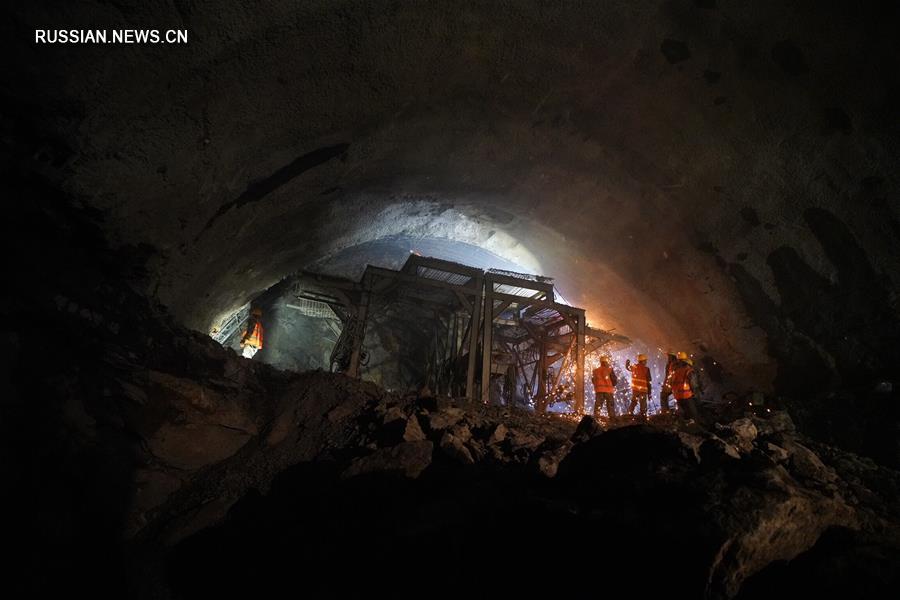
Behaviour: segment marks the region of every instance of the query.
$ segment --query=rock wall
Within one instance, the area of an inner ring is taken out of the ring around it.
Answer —
[[[320,574],[351,553],[364,576],[336,582],[350,591],[379,582],[398,559],[414,568],[388,583],[418,592],[434,588],[434,565],[474,564],[470,577],[492,592],[594,588],[615,573],[654,585],[709,597],[766,594],[839,564],[879,593],[896,591],[897,475],[897,432],[897,97],[897,49],[890,6],[869,2],[841,5],[665,1],[660,3],[520,4],[274,2],[254,10],[195,2],[154,5],[87,2],[52,8],[29,2],[1,21],[11,46],[0,143],[7,210],[1,238],[11,293],[2,295],[4,394],[0,417],[4,500],[8,500],[13,596],[90,590],[94,596],[163,596],[276,585],[295,564],[273,541],[294,543],[306,561],[300,587],[323,596],[337,585]],[[322,374],[292,374],[245,361],[184,326],[199,329],[289,272],[375,238],[436,236],[482,246],[508,259],[535,257],[600,324],[646,340],[692,348],[720,365],[725,386],[772,389],[784,396],[800,430],[878,458],[878,464],[795,433],[782,413],[772,420],[734,415],[711,433],[663,425],[602,431],[588,420],[580,427],[392,396],[372,386]],[[188,26],[193,42],[186,47],[43,47],[18,34],[41,26],[145,26]],[[510,577],[526,566],[551,576]]]
[[[160,308],[121,283],[140,279],[141,256],[108,251],[90,213],[74,208],[47,187],[31,181],[11,191],[36,202],[20,205],[16,222],[54,235],[22,238],[19,248],[31,251],[42,268],[17,270],[23,293],[6,304],[9,396],[3,405],[4,481],[17,522],[8,534],[19,576],[12,585],[15,592],[45,594],[89,588],[95,596],[186,597],[274,591],[290,584],[314,596],[397,588],[385,570],[399,569],[406,596],[435,584],[435,568],[462,569],[466,583],[457,575],[446,588],[501,593],[544,589],[580,593],[612,576],[643,582],[648,570],[660,576],[641,585],[649,592],[675,589],[690,596],[734,597],[751,577],[750,595],[797,576],[778,562],[801,556],[806,570],[843,560],[852,566],[847,577],[868,577],[877,592],[896,590],[896,578],[882,576],[896,555],[900,475],[868,460],[803,438],[787,414],[732,405],[730,414],[709,415],[710,430],[666,420],[608,430],[587,416],[581,423],[434,398],[392,395],[371,384],[321,372],[295,374],[243,359],[208,338],[180,327]],[[343,563],[359,576],[341,579],[326,574]],[[825,534],[852,537],[843,555]],[[874,561],[860,563],[857,552],[869,552]]]
[[[727,386],[806,394],[834,379],[872,387],[881,376],[896,382],[897,208],[898,46],[890,25],[897,9],[889,3],[754,3],[663,0],[643,3],[437,3],[275,2],[253,11],[199,1],[146,7],[85,1],[58,11],[33,2],[18,8],[7,22],[19,32],[56,25],[178,27],[190,30],[187,46],[77,47],[41,46],[14,34],[10,77],[18,83],[4,92],[5,135],[26,145],[24,167],[42,174],[105,215],[105,235],[116,243],[151,245],[148,286],[183,324],[199,330],[289,273],[355,246],[394,236],[458,240],[530,264],[557,278],[571,302],[588,308],[591,321],[655,345],[689,349],[718,363]]]

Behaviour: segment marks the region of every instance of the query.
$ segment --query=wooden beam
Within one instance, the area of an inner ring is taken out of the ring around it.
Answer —
[[[555,355],[546,357],[547,366],[552,366],[558,362],[566,356],[568,352],[560,352]]]
[[[412,286],[402,286],[398,288],[397,301],[406,300],[418,303],[426,304],[431,307],[441,308],[447,311],[459,310],[459,306],[456,297],[449,297],[444,301],[431,298],[423,293],[426,290],[417,289]]]
[[[410,273],[416,276],[416,271],[413,267],[423,267],[454,274],[461,275],[473,278],[479,278],[483,276],[483,271],[476,268],[445,260],[432,257],[426,257],[415,255],[411,255],[407,260],[401,270],[405,273]]]
[[[599,350],[603,348],[607,343],[606,341],[595,341],[586,345],[585,354],[590,354]]]
[[[459,341],[457,355],[457,359],[461,358],[464,354],[464,350],[468,350],[468,342],[471,331],[473,316],[472,311],[468,315],[467,322],[464,328],[461,326],[462,332]]]
[[[569,351],[561,355],[563,360],[557,372],[553,382],[552,387],[554,390],[558,386],[562,375],[565,370],[570,355]]]
[[[529,337],[514,337],[508,336],[503,334],[501,329],[501,332],[494,332],[494,338],[505,343],[509,343],[517,345],[521,344],[523,342],[531,340]]]
[[[493,296],[495,300],[508,301],[512,303],[517,303],[529,306],[539,306],[555,310],[558,314],[563,315],[575,316],[579,312],[583,313],[583,310],[570,306],[544,300],[536,300],[525,297],[497,292],[492,292]]]
[[[571,339],[566,343],[559,343],[547,341],[545,342],[546,348],[559,351],[566,351],[571,348]]]
[[[537,341],[545,339],[545,332],[540,328],[531,323],[524,319],[521,324],[524,329],[531,335],[533,339]]]
[[[492,318],[495,319],[498,317],[510,306],[511,302],[510,301],[501,302],[497,307],[492,307]]]
[[[467,368],[466,391],[466,397],[471,400],[474,400],[474,382],[480,322],[481,322],[481,311],[483,303],[483,284],[482,277],[478,275],[475,288],[475,296],[473,301],[468,332],[469,334],[469,351]]]
[[[464,310],[471,313],[472,307],[472,303],[467,299],[465,294],[464,294],[458,290],[453,290],[457,297]]]
[[[476,285],[471,281],[464,285],[457,285],[437,280],[407,274],[375,266],[370,265],[366,267],[366,273],[371,277],[380,277],[398,282],[416,285],[422,285],[440,288],[448,290],[457,290],[463,294],[475,296]]]
[[[547,367],[546,356],[546,348],[540,343],[539,352],[539,359],[535,368],[538,370],[537,375],[537,391],[535,395],[535,408],[538,413],[542,414],[546,412],[548,398],[546,392],[546,371]]]
[[[553,283],[538,282],[494,273],[486,273],[486,281],[489,281],[493,292],[493,284],[507,285],[511,286],[535,291],[540,293],[544,296],[543,300],[553,302]],[[528,299],[527,295],[522,297]]]
[[[352,347],[349,365],[347,372],[348,376],[358,378],[360,374],[360,360],[362,345],[365,337],[366,323],[368,317],[369,299],[369,295],[364,292],[362,301],[357,310],[357,324],[351,340]]]
[[[493,304],[495,294],[493,290],[493,286],[485,278],[484,293],[484,314],[483,325],[482,356],[481,401],[487,405],[490,401],[490,384],[491,372],[493,333]]]
[[[584,383],[585,373],[584,369],[585,353],[585,316],[583,312],[578,316],[575,344],[576,354],[575,358],[576,362],[575,385],[575,395],[576,415],[580,417],[584,412],[585,396],[585,388]]]

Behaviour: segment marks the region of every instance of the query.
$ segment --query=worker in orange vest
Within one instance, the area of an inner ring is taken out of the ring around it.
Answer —
[[[685,352],[677,352],[676,363],[669,379],[669,385],[675,398],[680,414],[685,418],[699,421],[699,415],[696,403],[696,398],[699,392],[699,384],[696,372],[693,367],[693,362]]]
[[[263,346],[264,331],[261,323],[262,311],[258,308],[253,308],[248,319],[247,326],[240,340],[240,346],[242,349],[242,356],[246,358],[252,358]]]
[[[601,360],[600,366],[593,370],[592,375],[592,381],[595,393],[595,398],[593,410],[593,415],[595,418],[599,417],[599,410],[601,405],[605,403],[609,420],[616,418],[616,412],[614,398],[613,396],[617,382],[617,376],[610,366],[608,358],[604,357]]]
[[[651,389],[651,375],[650,370],[647,366],[647,356],[644,354],[638,354],[636,364],[631,364],[629,360],[626,360],[626,369],[631,372],[632,392],[632,401],[628,410],[629,415],[632,415],[636,406],[640,403],[640,414],[642,418],[646,418],[648,399]]]
[[[669,411],[669,397],[672,393],[671,387],[669,386],[669,382],[671,375],[674,370],[677,361],[676,352],[669,350],[667,353],[667,360],[662,387],[660,393],[660,408],[662,414],[667,414]]]

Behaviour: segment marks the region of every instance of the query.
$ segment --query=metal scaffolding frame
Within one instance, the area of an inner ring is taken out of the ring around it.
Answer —
[[[433,356],[428,357],[427,372],[427,382],[435,392],[445,391],[449,394],[458,383],[453,375],[459,370],[451,368],[447,373],[447,366],[456,366],[466,355],[465,397],[474,398],[474,378],[482,305],[483,272],[478,269],[448,261],[411,255],[399,272],[369,265],[363,276],[363,284],[380,297],[391,297],[396,301],[403,300],[413,302],[417,305],[431,308],[434,317],[433,344]]]
[[[491,401],[491,377],[506,375],[506,401],[513,404],[517,397],[540,413],[546,409],[565,372],[574,370],[574,408],[579,415],[584,409],[585,357],[612,342],[630,343],[624,336],[588,327],[583,309],[558,302],[552,280],[545,277],[495,270],[486,271],[441,259],[411,255],[399,271],[368,265],[360,282],[308,272],[296,274],[293,290],[296,297],[328,304],[344,325],[331,357],[332,368],[358,378],[371,302],[405,303],[431,322],[423,324],[423,332],[431,336],[430,349],[424,359],[427,383],[433,392]],[[476,390],[476,380],[480,376],[480,386]]]

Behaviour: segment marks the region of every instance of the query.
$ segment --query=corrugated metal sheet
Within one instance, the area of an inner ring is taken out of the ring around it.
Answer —
[[[328,304],[310,299],[302,298],[298,298],[294,303],[286,304],[287,307],[297,310],[306,316],[314,318],[329,319],[339,319]]]
[[[422,266],[417,267],[417,276],[429,279],[445,282],[452,285],[458,285],[462,286],[468,284],[471,279],[471,277],[465,275],[444,271]]]

